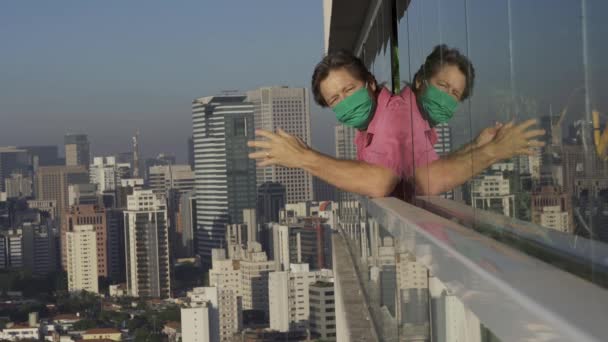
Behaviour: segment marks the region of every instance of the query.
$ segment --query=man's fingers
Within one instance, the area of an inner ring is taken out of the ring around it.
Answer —
[[[249,147],[260,148],[271,148],[272,144],[270,142],[266,141],[256,140],[258,141],[248,141],[247,144]]]
[[[531,147],[543,147],[545,146],[545,142],[537,140],[532,140],[528,141],[528,146]]]
[[[279,137],[275,134],[271,132],[264,130],[256,130],[255,133],[257,136],[261,136],[267,138],[272,141],[276,141],[278,138]]]
[[[281,136],[286,138],[291,136],[290,135],[282,129],[280,128],[277,129],[277,133],[280,137]]]
[[[265,167],[269,166],[277,164],[275,163],[277,162],[273,159],[275,158],[270,158],[262,161],[258,161],[257,163],[257,167]]]
[[[537,124],[538,121],[535,119],[530,119],[518,124],[517,128],[522,131],[523,131],[532,126],[536,124]]]
[[[251,159],[263,159],[268,157],[268,152],[256,152],[248,154],[248,157]]]
[[[544,136],[546,132],[545,131],[544,129],[536,129],[527,131],[524,133],[524,137],[528,139],[531,138],[542,136]]]

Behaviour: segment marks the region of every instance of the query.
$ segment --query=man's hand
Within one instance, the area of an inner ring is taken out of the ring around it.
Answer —
[[[304,159],[310,155],[311,149],[299,138],[288,134],[281,129],[278,129],[276,134],[265,130],[256,130],[256,136],[267,138],[264,140],[248,141],[248,146],[257,148],[257,151],[249,154],[249,159],[256,159],[258,167],[264,167],[274,165],[278,165],[290,168],[303,168]]]
[[[488,143],[493,140],[496,135],[498,131],[503,125],[503,123],[497,122],[496,122],[495,126],[484,128],[480,133],[475,139],[474,142],[474,148],[478,148]]]
[[[515,125],[513,121],[509,122],[498,129],[493,140],[487,144],[491,149],[492,156],[499,160],[507,159],[517,155],[533,155],[537,153],[537,148],[545,146],[544,142],[534,139],[545,135],[545,130],[541,129],[530,129],[537,124],[537,120],[531,119],[519,124]]]

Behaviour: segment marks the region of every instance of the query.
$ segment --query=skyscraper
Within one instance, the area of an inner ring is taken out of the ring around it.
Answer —
[[[83,166],[88,169],[90,162],[90,144],[88,138],[86,134],[66,134],[64,139],[65,149],[65,160],[66,166]]]
[[[122,179],[130,177],[130,164],[126,163],[117,163],[116,158],[112,156],[106,157],[94,157],[93,162],[90,166],[89,171],[91,185],[96,183],[98,192],[101,193],[115,191],[117,186],[119,186]]]
[[[247,93],[247,100],[255,104],[255,127],[273,132],[280,128],[290,134],[298,137],[307,144],[311,145],[310,114],[308,90],[304,88],[274,87],[264,87]],[[258,170],[257,181],[258,186],[266,182],[278,182],[286,187],[287,197],[287,203],[292,203],[304,201],[309,201],[313,199],[313,189],[312,176],[303,170],[272,166]]]
[[[164,203],[150,190],[136,190],[128,198],[127,210],[124,211],[126,268],[127,288],[131,296],[142,297],[169,298],[170,294],[170,268],[167,214]]]
[[[31,158],[34,169],[40,166],[53,166],[62,165],[65,163],[58,157],[58,147],[54,145],[50,145],[46,146],[42,145],[43,146],[21,146],[17,148],[27,151]]]
[[[437,141],[435,145],[434,144],[434,149],[439,156],[442,157],[447,155],[451,152],[452,148],[452,140],[451,127],[446,123],[440,123],[434,127],[437,134]],[[441,198],[442,197],[449,199],[454,199],[454,190],[450,190],[441,194]]]
[[[153,166],[149,168],[149,187],[157,194],[166,195],[168,190],[173,189],[180,193],[183,193],[194,190],[194,173],[189,165],[160,165],[158,166]]]
[[[62,223],[61,230],[61,243],[62,265],[67,271],[68,263],[67,236],[69,232],[74,231],[75,227],[81,225],[87,225],[92,226],[96,235],[95,240],[96,244],[94,250],[96,253],[98,276],[103,277],[108,277],[108,256],[107,252],[108,244],[108,232],[106,218],[106,212],[103,207],[93,204],[87,204],[85,205],[73,205],[65,212],[65,218]]]
[[[77,225],[67,234],[66,238],[68,285],[69,292],[84,290],[95,293],[99,292],[96,245],[96,236],[95,227],[91,225]]]
[[[335,128],[336,157],[339,159],[345,159],[354,160],[357,156],[356,151],[356,147],[354,143],[355,134],[356,132],[354,128],[342,125],[337,125]]]
[[[257,207],[258,213],[258,219],[261,224],[272,222],[279,223],[279,212],[285,207],[286,201],[286,191],[284,186],[279,183],[273,182],[267,182],[259,186],[258,193]]]
[[[52,200],[56,201],[57,211],[62,222],[66,211],[69,207],[68,201],[69,199],[68,188],[70,184],[85,184],[89,182],[89,176],[85,166],[49,166],[39,168],[36,174],[35,187],[36,199],[41,200]]]
[[[313,337],[326,341],[336,341],[336,322],[334,284],[326,280],[319,280],[316,282],[309,285],[309,299],[310,311],[309,320],[310,330]]]
[[[195,150],[195,182],[197,217],[197,252],[203,259],[203,263],[208,266],[211,262],[211,249],[221,247],[224,240],[226,224],[243,222],[243,209],[255,208],[256,194],[256,176],[255,161],[248,159],[249,150],[246,142],[254,138],[253,113],[253,105],[244,101],[246,96],[225,96],[205,97],[194,100],[192,105],[193,117],[193,135]]]
[[[10,177],[12,173],[19,172],[29,172],[31,167],[28,153],[26,150],[13,147],[9,146],[10,147],[0,147],[0,192],[5,192],[5,179]]]
[[[5,179],[5,189],[8,198],[23,198],[32,196],[32,179],[22,173],[13,173]]]

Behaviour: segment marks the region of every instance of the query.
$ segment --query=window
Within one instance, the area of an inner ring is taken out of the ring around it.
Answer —
[[[234,136],[246,136],[247,134],[247,123],[246,118],[235,118],[234,121]]]

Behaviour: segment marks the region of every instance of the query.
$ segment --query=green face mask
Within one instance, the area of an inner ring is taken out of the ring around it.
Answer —
[[[426,89],[419,100],[425,112],[427,113],[432,124],[435,125],[449,121],[453,116],[458,106],[458,101],[448,94],[442,91],[428,82]]]
[[[333,109],[338,121],[343,124],[352,127],[362,130],[366,130],[372,117],[371,113],[373,105],[373,101],[369,94],[366,86],[363,87],[344,99],[336,105]]]

